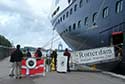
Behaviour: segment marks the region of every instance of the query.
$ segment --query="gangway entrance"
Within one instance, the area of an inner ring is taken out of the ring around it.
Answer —
[[[119,64],[115,69],[115,73],[124,74],[125,74],[125,52],[124,54],[125,50],[125,32],[113,32],[112,35],[112,44],[115,46],[116,56],[120,56],[121,60]]]

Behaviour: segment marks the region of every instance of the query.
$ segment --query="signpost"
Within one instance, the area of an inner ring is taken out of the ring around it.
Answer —
[[[62,56],[64,55],[60,56],[57,56],[57,71],[60,72],[67,72],[67,56]]]

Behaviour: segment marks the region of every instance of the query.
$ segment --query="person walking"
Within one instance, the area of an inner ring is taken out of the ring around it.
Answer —
[[[63,55],[68,57],[67,64],[67,71],[70,72],[69,60],[70,60],[71,55],[67,48],[66,48]]]
[[[9,74],[10,77],[13,77],[14,75],[15,65],[14,54],[13,56],[14,49],[11,50],[13,50],[10,56],[11,68]]]
[[[12,53],[15,64],[16,68],[15,72],[16,74],[16,79],[20,79],[21,77],[21,61],[23,57],[22,51],[20,49],[20,45],[17,45],[16,48],[16,50]]]

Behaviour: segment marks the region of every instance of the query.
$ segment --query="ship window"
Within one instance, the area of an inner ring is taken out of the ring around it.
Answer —
[[[81,21],[82,20],[78,21],[78,28],[81,28]]]
[[[70,16],[72,13],[72,7],[70,10]]]
[[[76,24],[74,22],[73,26],[73,30],[77,29],[76,28]]]
[[[54,11],[54,14],[53,12],[52,17],[56,14],[56,11]]]
[[[68,32],[68,29],[66,29],[66,32]]]
[[[64,32],[65,34],[65,31]]]
[[[69,13],[68,11],[66,14],[66,17],[68,17]]]
[[[96,22],[97,12],[93,14],[92,21],[94,24]]]
[[[87,4],[89,0],[86,0],[86,2]]]
[[[88,25],[88,17],[86,17],[84,23],[84,25]]]
[[[69,27],[69,32],[71,32],[71,24]]]
[[[55,14],[56,16],[56,14],[59,10],[60,7],[58,7],[54,12],[52,15],[52,18]]]
[[[65,20],[65,15],[63,15],[63,20]]]
[[[80,9],[83,5],[83,0],[80,0],[79,5]]]
[[[60,23],[60,20],[58,20],[58,23]]]
[[[77,3],[74,7],[74,11],[78,10],[77,9]]]
[[[62,22],[62,17],[60,17],[60,21]]]
[[[116,5],[116,12],[118,13],[122,11],[123,9],[123,1],[121,0],[117,2]]]
[[[56,11],[58,12],[60,7],[58,7]]]
[[[70,1],[72,0],[68,0],[68,3],[72,2]]]
[[[109,8],[107,7],[103,9],[103,18],[106,18],[109,14]]]

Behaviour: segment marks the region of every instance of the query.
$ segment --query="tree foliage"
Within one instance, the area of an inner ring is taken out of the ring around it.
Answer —
[[[10,41],[4,37],[5,36],[0,35],[0,45],[8,47],[12,47],[12,45]]]

